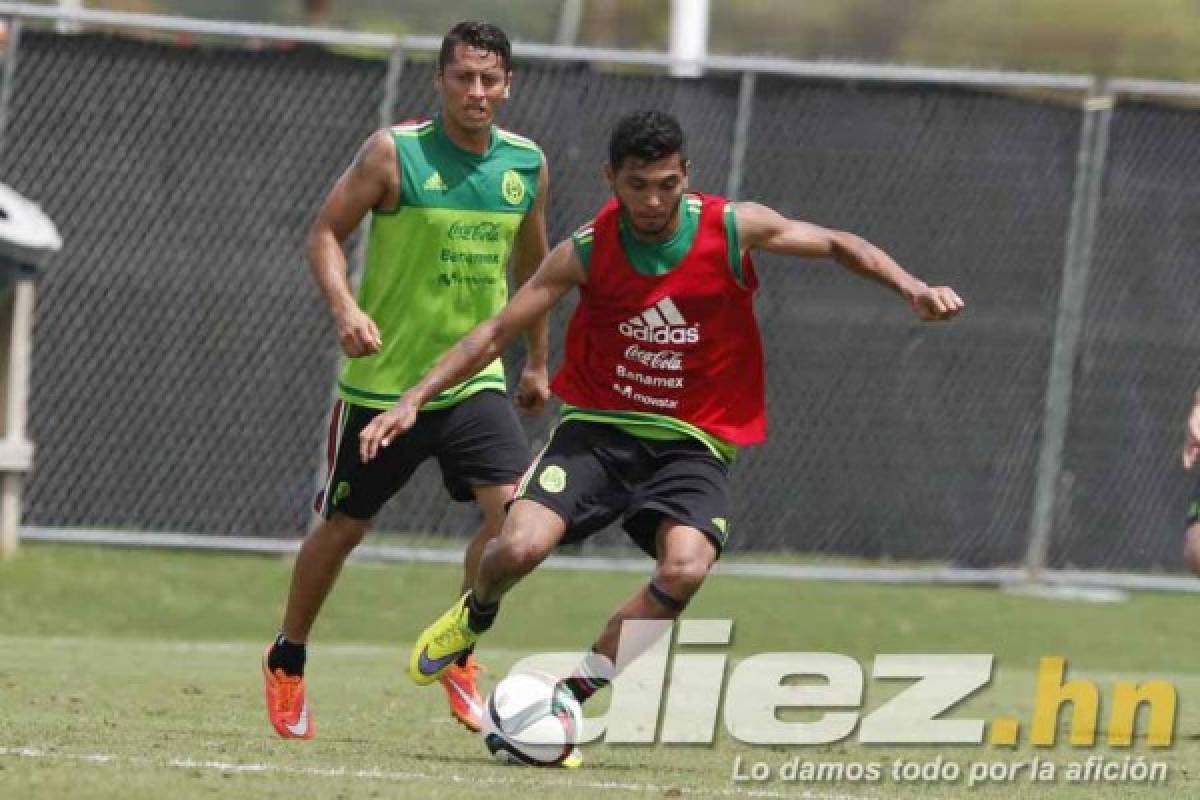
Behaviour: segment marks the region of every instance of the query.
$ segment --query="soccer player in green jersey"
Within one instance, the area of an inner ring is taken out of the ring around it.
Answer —
[[[1186,520],[1187,526],[1184,551],[1185,561],[1194,574],[1200,575],[1200,490],[1198,490],[1189,505]],[[1186,469],[1192,469],[1200,458],[1200,388],[1194,395],[1185,430],[1185,442],[1183,452],[1183,464]]]
[[[347,556],[362,539],[376,513],[426,458],[438,459],[446,489],[455,501],[476,501],[484,524],[466,549],[463,586],[473,585],[484,545],[498,533],[518,479],[529,463],[528,445],[506,390],[503,366],[498,358],[424,405],[418,423],[381,458],[365,463],[359,458],[358,433],[380,412],[389,408],[465,334],[503,308],[509,295],[505,269],[511,258],[517,282],[529,279],[547,252],[545,217],[548,176],[543,152],[532,141],[496,127],[492,119],[511,91],[511,45],[501,29],[487,23],[465,22],[453,27],[442,42],[435,79],[442,110],[433,117],[375,131],[331,190],[307,238],[311,270],[329,306],[346,361],[338,382],[338,398],[330,428],[328,479],[315,504],[324,521],[306,537],[297,557],[281,631],[265,654],[263,665],[269,719],[282,738],[311,738],[315,730],[303,683],[306,644],[312,625]],[[548,397],[546,318],[529,330],[527,360],[515,400],[526,413],[539,413]],[[443,681],[455,718],[478,731],[480,706],[473,655],[466,652],[446,671]],[[371,218],[366,265],[357,297],[350,290],[343,244],[367,215]]]

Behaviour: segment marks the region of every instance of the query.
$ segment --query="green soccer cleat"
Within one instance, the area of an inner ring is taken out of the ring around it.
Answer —
[[[572,749],[570,753],[562,761],[559,766],[565,769],[577,769],[581,767],[583,763],[583,758],[580,751],[577,747]]]
[[[410,678],[419,685],[427,685],[433,683],[452,665],[475,644],[479,636],[468,627],[467,591],[454,606],[423,631],[416,641],[410,656],[408,671]]]

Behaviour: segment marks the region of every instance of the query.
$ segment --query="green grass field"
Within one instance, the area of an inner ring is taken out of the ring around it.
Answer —
[[[1094,605],[1017,596],[987,589],[873,586],[713,576],[687,613],[688,618],[733,618],[735,623],[731,660],[766,651],[826,651],[855,657],[868,675],[865,710],[872,710],[901,687],[868,678],[875,653],[996,653],[993,684],[953,711],[954,717],[1030,719],[1037,659],[1045,654],[1068,657],[1072,676],[1093,679],[1106,693],[1117,678],[1170,680],[1179,691],[1180,705],[1174,746],[1151,750],[1142,739],[1131,749],[954,747],[865,746],[852,736],[836,746],[752,748],[733,740],[720,725],[715,745],[587,745],[582,771],[536,770],[497,766],[478,741],[450,720],[439,688],[418,689],[401,670],[414,635],[455,597],[459,573],[449,566],[349,564],[315,631],[307,675],[318,738],[311,742],[281,742],[269,729],[262,706],[258,660],[277,623],[291,568],[285,559],[28,544],[15,560],[0,564],[0,798],[397,798],[638,797],[987,798],[1200,797],[1200,721],[1188,700],[1200,696],[1200,643],[1193,634],[1194,597],[1145,593],[1120,604]],[[614,605],[646,579],[644,575],[542,571],[509,595],[499,622],[480,647],[489,686],[514,660],[534,652],[584,649]],[[1059,765],[1059,779],[1051,783],[1014,782],[968,789],[966,782],[897,784],[888,775],[893,760],[928,761],[938,756],[965,766],[978,761],[1026,762],[1036,755]],[[878,782],[733,781],[733,765],[739,756],[745,772],[757,760],[777,768],[787,761],[883,764],[884,779]],[[1166,784],[1068,783],[1061,774],[1066,764],[1093,755],[1164,762],[1170,770]]]

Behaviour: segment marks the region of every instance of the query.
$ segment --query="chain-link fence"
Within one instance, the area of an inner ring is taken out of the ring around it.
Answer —
[[[30,434],[38,449],[25,503],[25,521],[36,524],[223,532],[293,532],[305,525],[317,442],[334,368],[329,323],[304,264],[303,233],[317,203],[378,115],[385,66],[310,50],[284,53],[225,48],[187,48],[91,34],[66,36],[26,30],[20,37],[12,100],[0,163],[3,180],[40,203],[64,233],[66,246],[41,282],[34,342]]]
[[[622,111],[651,106],[678,114],[689,134],[694,188],[765,202],[790,215],[862,233],[922,277],[955,286],[968,301],[967,315],[949,326],[920,325],[898,299],[830,264],[763,258],[758,306],[768,353],[770,442],[742,454],[736,467],[733,547],[991,566],[1019,564],[1027,551],[1042,452],[1056,445],[1042,436],[1065,269],[1075,268],[1067,244],[1079,231],[1080,173],[1090,167],[1082,140],[1088,79],[991,78],[849,73],[831,81],[744,62],[754,81],[728,63],[700,79],[676,79],[647,68],[600,66],[591,58],[518,58],[513,96],[500,122],[542,144],[551,167],[550,235],[556,240],[592,215],[608,195],[600,176],[608,128]],[[327,315],[303,264],[303,234],[325,191],[372,128],[436,108],[429,57],[377,49],[350,57],[319,46],[253,48],[234,40],[182,45],[109,34],[56,35],[26,23],[17,43],[0,156],[0,179],[38,201],[58,224],[68,245],[42,281],[35,345],[30,432],[39,449],[26,500],[26,524],[295,537],[307,524],[338,355]],[[1176,569],[1189,481],[1175,466],[1200,336],[1188,306],[1200,293],[1197,271],[1197,111],[1144,101],[1117,105],[1111,128],[1061,469],[1053,477],[1052,566]],[[472,506],[451,504],[430,465],[381,514],[379,528],[462,536],[476,524]],[[529,423],[531,440],[545,439],[547,419]],[[555,316],[558,343],[566,310]]]
[[[789,503],[747,502],[743,526],[772,531],[770,545],[882,557],[953,559],[973,566],[1013,563],[1021,557],[1028,528],[1038,432],[1080,127],[1078,108],[950,87],[829,86],[771,78],[759,81],[744,194],[800,218],[863,233],[928,281],[954,285],[968,302],[968,314],[949,327],[920,325],[897,299],[824,264],[763,258],[762,321],[769,354],[772,444],[748,457],[743,479],[756,490]]]
[[[1179,466],[1183,423],[1200,375],[1200,120],[1200,103],[1159,101],[1122,102],[1113,112],[1085,310],[1083,335],[1074,377],[1075,387],[1051,551],[1051,564],[1097,568],[1126,567],[1142,569],[1178,563],[1183,515],[1197,480],[1185,477]]]

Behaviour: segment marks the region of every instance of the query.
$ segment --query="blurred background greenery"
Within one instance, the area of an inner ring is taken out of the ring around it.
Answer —
[[[1200,81],[1200,0],[711,0],[710,51],[721,54],[784,56],[789,58],[1083,73]],[[670,0],[82,0],[85,7],[290,24],[308,24],[378,32],[439,34],[460,18],[484,18],[502,25],[515,40],[555,42],[565,9],[574,3],[580,13],[574,43],[590,46],[666,50]],[[50,6],[59,0],[40,0]]]

